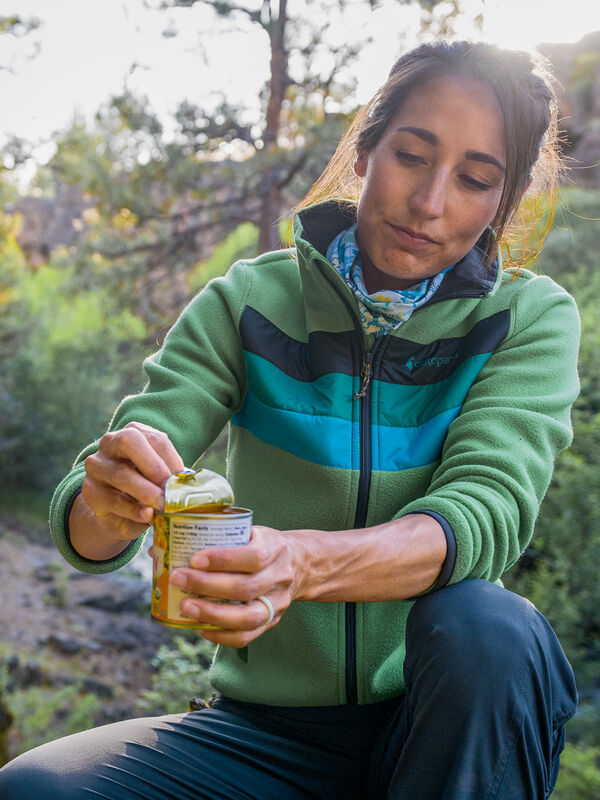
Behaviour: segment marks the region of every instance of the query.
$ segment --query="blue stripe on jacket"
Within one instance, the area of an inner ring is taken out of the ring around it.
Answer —
[[[249,388],[244,406],[232,420],[233,424],[244,427],[261,440],[316,464],[347,469],[358,469],[357,441],[358,430],[353,430],[357,402],[352,396],[358,385],[358,379],[338,373],[331,373],[309,383],[291,378],[269,362],[251,353],[245,353]],[[458,416],[468,390],[490,354],[483,354],[469,359],[458,366],[452,377],[434,384],[419,386],[395,385],[375,380],[372,384],[373,401],[381,412],[372,425],[372,469],[386,471],[408,469],[433,463],[439,458],[449,425]]]

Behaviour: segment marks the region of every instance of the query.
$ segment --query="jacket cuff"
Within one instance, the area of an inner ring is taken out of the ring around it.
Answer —
[[[58,486],[51,501],[49,522],[51,534],[55,544],[64,559],[78,570],[89,573],[104,573],[113,571],[129,563],[141,548],[145,537],[142,535],[130,543],[119,555],[114,558],[98,561],[85,558],[78,553],[72,546],[69,533],[68,522],[69,515],[76,497],[80,494],[85,475],[85,467],[81,463]]]
[[[447,585],[453,573],[456,562],[456,558],[457,548],[455,535],[451,525],[442,515],[437,512],[425,509],[409,511],[405,516],[416,514],[424,514],[433,518],[441,525],[446,539],[447,549],[446,557],[442,566],[442,570],[435,582],[427,591],[433,591],[441,588]]]

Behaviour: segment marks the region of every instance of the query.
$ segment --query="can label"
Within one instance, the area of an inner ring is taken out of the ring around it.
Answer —
[[[156,514],[154,518],[152,597],[151,604],[151,615],[157,621],[177,628],[191,628],[218,629],[218,626],[199,623],[183,615],[180,610],[181,602],[186,596],[195,596],[168,583],[172,571],[180,567],[189,567],[191,557],[196,551],[209,548],[242,546],[249,542],[252,523],[252,512],[246,509],[230,508],[218,514]]]

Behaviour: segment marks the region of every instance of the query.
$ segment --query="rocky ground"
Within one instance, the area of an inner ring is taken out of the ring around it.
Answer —
[[[135,704],[140,692],[151,685],[152,668],[150,662],[158,647],[172,636],[171,630],[153,622],[149,615],[150,587],[150,559],[144,553],[137,557],[127,569],[104,575],[90,575],[79,572],[67,564],[50,543],[44,544],[44,536],[36,536],[33,544],[14,521],[0,519],[0,665],[11,688],[27,689],[32,686],[62,687],[76,682],[83,691],[97,696],[101,701],[93,722],[100,724],[142,714]]]

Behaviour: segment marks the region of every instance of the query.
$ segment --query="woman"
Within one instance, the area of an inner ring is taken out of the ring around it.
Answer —
[[[418,800],[549,797],[556,779],[566,724],[577,704],[572,671],[549,624],[530,603],[500,587],[499,578],[526,548],[558,452],[571,442],[570,407],[577,394],[578,317],[574,302],[556,283],[525,270],[501,268],[497,251],[525,191],[556,159],[555,100],[549,85],[533,68],[529,56],[475,43],[424,45],[398,59],[384,85],[355,120],[326,171],[294,219],[295,248],[234,265],[225,278],[213,281],[185,310],[158,353],[146,363],[149,382],[143,394],[123,400],[105,437],[83,452],[55,494],[51,514],[52,532],[65,558],[85,571],[104,572],[124,564],[137,552],[168,475],[194,461],[230,420],[228,471],[239,504],[253,508],[256,524],[247,547],[198,552],[172,582],[196,594],[244,602],[228,605],[197,597],[181,603],[187,617],[223,628],[199,633],[219,645],[211,677],[221,697],[211,708],[191,714],[119,723],[46,745],[15,760],[0,773],[1,797],[55,798],[385,798]]]

